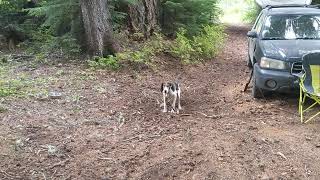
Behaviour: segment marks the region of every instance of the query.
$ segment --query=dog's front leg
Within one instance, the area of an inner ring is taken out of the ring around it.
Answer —
[[[163,95],[163,108],[164,106],[163,112],[167,112],[167,110],[166,97],[164,93]]]

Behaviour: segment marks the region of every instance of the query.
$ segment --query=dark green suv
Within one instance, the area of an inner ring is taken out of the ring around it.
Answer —
[[[274,91],[283,92],[291,92],[298,88],[298,79],[292,74],[302,72],[302,65],[301,63],[303,55],[316,50],[320,50],[320,9],[316,6],[304,5],[306,6],[290,5],[287,6],[278,6],[274,7],[270,6],[265,7],[261,12],[254,25],[251,31],[248,32],[248,63],[249,67],[253,68],[253,88],[252,93],[254,98],[261,98],[265,93]]]

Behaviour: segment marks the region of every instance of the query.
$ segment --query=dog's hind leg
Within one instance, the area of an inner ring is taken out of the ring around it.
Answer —
[[[178,97],[178,109],[181,110],[182,110],[181,103],[181,93],[180,88],[177,93]]]
[[[177,95],[178,94],[174,94],[174,97],[172,105],[172,111],[175,111],[176,107]]]

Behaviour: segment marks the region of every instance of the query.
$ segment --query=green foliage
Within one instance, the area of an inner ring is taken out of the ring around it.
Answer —
[[[76,39],[69,33],[62,36],[54,36],[50,33],[48,29],[44,28],[42,28],[33,33],[29,40],[24,42],[20,46],[25,48],[28,52],[33,53],[37,55],[44,56],[52,55],[61,56],[68,58],[79,55],[81,51],[81,48]]]
[[[47,27],[49,31],[53,35],[63,35],[73,30],[73,28],[80,28],[78,27],[74,27],[74,20],[77,20],[79,16],[80,12],[79,0],[52,0],[50,1],[44,1],[41,5],[41,6],[29,9],[28,8],[28,12],[30,16],[41,17],[45,17],[45,21],[43,22],[42,27]]]
[[[0,113],[4,113],[8,111],[8,109],[2,106],[0,106]]]
[[[89,61],[89,66],[94,68],[109,69],[116,70],[120,68],[120,65],[118,61],[118,58],[112,55],[109,55],[109,56],[105,58],[103,57],[96,57],[92,60]]]
[[[126,26],[127,20],[126,22],[127,15],[126,11],[128,5],[137,3],[138,0],[110,0],[109,3],[109,8],[112,18],[113,26],[115,30],[117,30],[121,29]]]
[[[34,78],[29,75],[30,74],[24,73],[18,73],[14,72],[15,66],[11,64],[1,64],[0,67],[0,97],[24,97],[29,95],[36,94],[44,91],[40,87],[44,85],[46,81],[45,79],[39,78]]]
[[[89,66],[96,68],[105,68],[109,69],[116,70],[120,68],[122,64],[124,64],[128,63],[134,67],[143,66],[153,67],[154,65],[152,60],[157,54],[165,51],[167,47],[167,46],[163,37],[161,34],[155,34],[150,40],[138,46],[131,49],[124,50],[123,52],[115,54],[117,55],[115,56],[111,56],[111,55],[106,58],[97,58],[93,60],[89,61]]]
[[[198,54],[200,60],[201,59],[210,58],[216,56],[220,49],[223,45],[226,34],[224,32],[224,27],[222,26],[212,26],[206,25],[200,35],[194,37],[193,42],[194,44],[194,48]]]
[[[190,40],[186,35],[186,30],[181,28],[177,34],[176,39],[171,47],[171,52],[174,56],[179,58],[185,63],[194,63],[206,59],[214,57],[219,51],[223,44],[226,35],[224,32],[224,27],[220,26],[212,26],[207,25],[203,29],[199,35],[194,37]]]
[[[171,48],[171,53],[175,56],[180,58],[183,62],[190,63],[190,61],[192,57],[195,52],[195,50],[192,44],[192,40],[189,39],[186,35],[186,30],[182,28],[180,28],[180,29],[177,33],[177,37],[174,42],[173,46]]]
[[[0,33],[6,35],[4,36],[9,37],[16,36],[14,37],[20,40],[24,40],[29,34],[31,30],[36,24],[31,18],[27,16],[23,9],[27,4],[27,0],[14,0],[16,1],[8,0],[1,0],[0,3]]]
[[[313,0],[312,3],[313,4],[320,4],[320,0]]]
[[[243,17],[243,19],[245,22],[253,24],[261,11],[261,7],[260,7],[253,1],[251,1],[247,0],[248,6],[248,8],[247,8],[245,13]]]
[[[173,34],[178,31],[179,28],[183,28],[187,30],[186,34],[190,37],[199,33],[204,25],[210,25],[216,22],[218,18],[220,11],[217,6],[217,0],[167,0],[162,3],[163,9],[161,23],[163,27],[163,31],[167,34]]]

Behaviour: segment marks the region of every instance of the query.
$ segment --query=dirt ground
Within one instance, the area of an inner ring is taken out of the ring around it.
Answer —
[[[152,180],[163,179],[191,179],[195,180],[226,179],[318,179],[320,175],[320,126],[318,121],[306,125],[300,123],[297,114],[297,97],[287,95],[273,95],[264,100],[254,100],[249,92],[243,93],[243,88],[250,73],[245,64],[247,44],[245,35],[248,29],[244,27],[233,27],[228,29],[229,35],[225,49],[217,58],[203,64],[188,66],[177,65],[173,62],[166,62],[161,69],[155,72],[143,71],[139,73],[131,72],[113,72],[101,71],[93,72],[82,66],[71,64],[39,67],[28,72],[33,76],[43,75],[57,79],[49,85],[50,90],[63,93],[60,99],[18,98],[2,98],[0,102],[7,110],[0,113],[0,179],[148,179]],[[173,79],[181,73],[182,99],[183,110],[180,114],[162,113],[160,106],[161,99],[160,86],[161,82]]]

